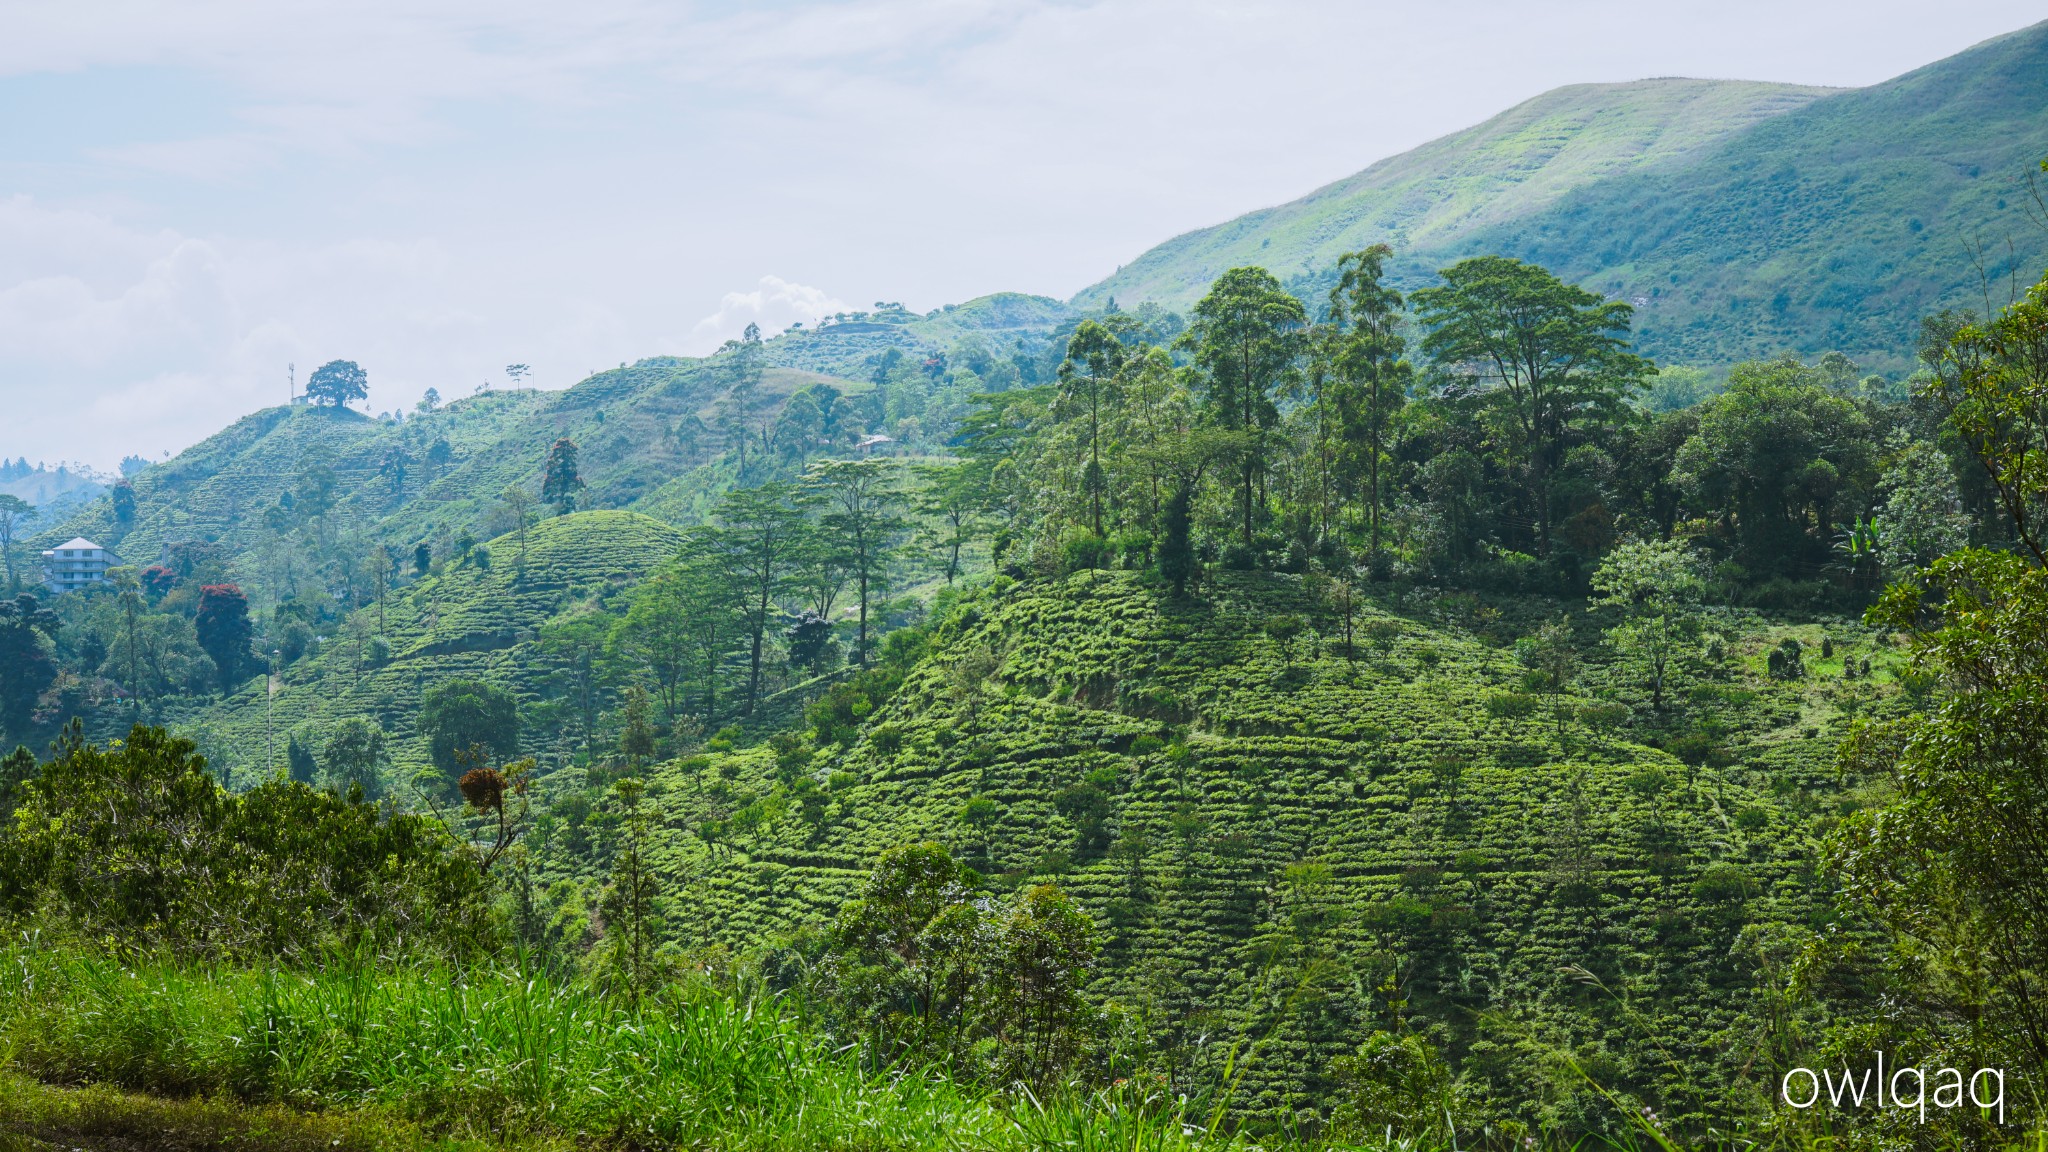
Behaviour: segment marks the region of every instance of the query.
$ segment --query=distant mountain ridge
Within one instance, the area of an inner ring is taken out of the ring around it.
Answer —
[[[1999,304],[2014,273],[2031,281],[2048,258],[2048,233],[2024,219],[2028,176],[2048,150],[2048,22],[2002,36],[1869,89],[1832,90],[1730,81],[1656,80],[1555,89],[1478,126],[1391,158],[1303,198],[1167,241],[1075,297],[1076,304],[1155,302],[1185,308],[1216,274],[1235,264],[1260,263],[1308,295],[1327,287],[1337,255],[1381,240],[1397,247],[1396,281],[1419,287],[1436,269],[1468,255],[1499,253],[1537,261],[1580,283],[1638,305],[1640,344],[1659,360],[1715,365],[1789,350],[1809,354],[1838,348],[1878,368],[1909,368],[1919,316],[1945,306],[1983,306],[1987,278]]]

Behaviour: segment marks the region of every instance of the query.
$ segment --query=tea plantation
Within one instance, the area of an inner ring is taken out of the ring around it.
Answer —
[[[390,733],[391,779],[401,781],[430,763],[426,741],[418,731],[421,696],[429,687],[454,678],[480,679],[504,686],[526,703],[538,698],[551,665],[538,654],[539,629],[553,616],[610,597],[674,555],[683,537],[677,529],[637,513],[599,510],[546,519],[528,529],[523,567],[516,536],[491,542],[497,558],[487,566],[458,562],[393,594],[385,605],[385,634],[405,638],[386,652],[371,638],[378,607],[359,609],[348,628],[312,655],[280,673],[268,720],[270,763],[283,766],[288,732],[308,721],[324,732],[341,719],[366,716]],[[253,784],[266,757],[266,701],[260,677],[229,698],[194,711],[187,720],[221,764],[240,765]],[[549,731],[535,737],[537,752],[571,734]]]
[[[1348,658],[1339,621],[1291,575],[1228,575],[1203,602],[1176,602],[1143,576],[1087,572],[1047,583],[997,586],[958,607],[934,630],[932,651],[860,729],[792,773],[766,746],[672,762],[651,772],[671,935],[682,948],[745,950],[825,924],[886,848],[935,839],[978,866],[997,888],[1050,877],[1083,900],[1104,933],[1094,991],[1117,1006],[1110,1018],[1160,1044],[1191,1084],[1236,1061],[1238,1107],[1279,1121],[1331,1093],[1329,1063],[1378,1027],[1424,1033],[1462,1067],[1481,1113],[1501,1123],[1585,1128],[1603,1090],[1641,1090],[1707,1118],[1730,1114],[1754,1088],[1742,1071],[1770,1021],[1754,969],[1775,925],[1826,921],[1829,895],[1815,881],[1815,836],[1845,803],[1826,738],[1851,712],[1897,706],[1889,648],[1847,622],[1827,626],[1833,662],[1808,664],[1800,681],[1767,679],[1763,655],[1791,634],[1818,645],[1823,629],[1722,616],[1715,650],[1690,659],[1685,701],[1659,715],[1623,670],[1595,663],[1556,701],[1520,691],[1513,614],[1554,615],[1554,603],[1482,608],[1473,598],[1418,590],[1359,611]],[[549,819],[542,856],[553,879],[593,879],[611,820],[596,789]],[[1842,682],[1842,663],[1875,656],[1870,674]],[[961,812],[977,796],[986,820],[970,828]],[[1271,626],[1298,613],[1307,628]]]

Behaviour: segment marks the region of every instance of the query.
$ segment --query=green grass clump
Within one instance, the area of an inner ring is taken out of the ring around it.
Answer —
[[[579,1146],[852,1149],[1111,1147],[1162,1150],[1235,1146],[1236,1140],[1185,1127],[1171,1106],[1115,1092],[1046,1101],[980,1093],[910,1068],[879,1076],[862,1072],[854,1051],[808,1031],[787,1001],[685,980],[631,1007],[576,982],[508,970],[417,969],[386,972],[344,964],[319,973],[219,968],[140,958],[122,960],[25,938],[0,951],[0,1047],[8,1071],[47,1083],[108,1085],[161,1097],[217,1101],[210,1121],[205,1104],[188,1106],[190,1124],[292,1126],[268,1106],[364,1117],[357,1126],[465,1140],[568,1140]],[[28,1100],[11,1115],[45,1119],[53,1130],[80,1130],[88,1114],[146,1115],[169,1106],[105,1095],[58,1099],[15,1081],[0,1099]],[[296,1131],[347,1135],[348,1126],[305,1120]]]

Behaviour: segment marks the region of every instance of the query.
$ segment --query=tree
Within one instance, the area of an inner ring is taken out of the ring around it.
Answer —
[[[680,563],[671,563],[657,570],[628,593],[626,612],[613,627],[610,642],[612,652],[651,675],[666,715],[672,722],[679,713],[683,685],[694,665],[696,632],[690,615],[693,607],[688,573]]]
[[[951,464],[914,466],[914,473],[922,483],[912,500],[915,511],[926,519],[926,526],[918,537],[933,546],[942,558],[940,565],[950,586],[961,573],[963,550],[980,534],[985,522],[985,511],[988,499],[986,471],[978,460]]]
[[[895,468],[884,460],[820,461],[807,470],[805,484],[820,498],[826,509],[820,520],[821,527],[858,587],[858,638],[855,655],[863,667],[870,662],[869,617],[872,597],[885,586],[887,565],[904,525],[895,512],[901,497],[894,486]]]
[[[321,754],[326,786],[346,795],[359,788],[362,798],[376,800],[383,794],[382,769],[387,757],[385,732],[373,720],[352,716],[339,722],[326,742]]]
[[[0,493],[0,564],[4,564],[8,594],[12,595],[20,591],[20,586],[14,562],[14,542],[17,530],[36,517],[37,509],[13,494]]]
[[[2048,276],[1993,320],[1976,324],[1942,316],[1930,321],[1922,354],[1934,377],[1922,393],[1942,414],[1975,459],[1993,489],[2013,540],[2032,555],[2036,564],[2048,564]]]
[[[2048,574],[2025,553],[1970,549],[1939,559],[1912,582],[1895,583],[1866,617],[1871,625],[1902,631],[1912,640],[1914,672],[1939,675],[1946,690],[1931,709],[1860,727],[1842,753],[1842,767],[1888,781],[1894,799],[1883,807],[1854,814],[1834,841],[1832,855],[1852,891],[1899,934],[1917,959],[1915,993],[1950,1004],[1951,1017],[1972,1021],[1970,1042],[1991,1048],[1984,1061],[2048,1067]],[[1995,458],[1988,466],[2015,486],[2027,482],[2020,468]],[[2010,442],[1995,451],[2028,451]]]
[[[140,675],[138,628],[139,618],[147,606],[136,569],[128,565],[110,569],[108,574],[116,590],[117,602],[124,624],[126,684],[132,700],[139,707],[143,690]]]
[[[1210,415],[1221,427],[1249,434],[1242,460],[1239,498],[1243,545],[1252,545],[1257,490],[1264,471],[1263,435],[1279,421],[1273,394],[1291,379],[1304,343],[1305,309],[1268,271],[1254,266],[1231,269],[1218,278],[1195,310],[1194,320],[1181,340],[1192,349],[1206,389]]]
[[[1350,457],[1362,456],[1370,552],[1375,558],[1381,554],[1383,515],[1388,490],[1382,472],[1388,462],[1393,418],[1403,406],[1414,372],[1403,356],[1406,343],[1400,332],[1403,304],[1401,294],[1384,284],[1384,265],[1393,250],[1383,243],[1339,257],[1339,280],[1330,295],[1330,322],[1337,333],[1332,366],[1343,386],[1335,390],[1336,418]]]
[[[219,674],[223,696],[229,694],[250,657],[253,630],[247,597],[236,584],[210,584],[202,587],[197,614],[194,621],[198,643],[213,661]]]
[[[1681,446],[1674,463],[1674,476],[1695,509],[1717,511],[1722,533],[1733,541],[1741,563],[1762,576],[1793,573],[1823,560],[1837,524],[1865,507],[1878,477],[1869,421],[1853,402],[1826,391],[1813,371],[1792,357],[1744,364],[1732,368],[1727,390],[1701,408],[1696,432]]]
[[[650,700],[645,690],[636,684],[627,689],[621,715],[620,753],[626,758],[628,771],[637,771],[656,751],[655,735],[650,716],[651,709]]]
[[[568,681],[579,714],[583,748],[587,753],[593,748],[598,717],[603,707],[608,669],[603,662],[612,626],[606,614],[595,606],[587,605],[549,620],[540,630],[539,647],[556,665],[558,675]]]
[[[367,400],[367,373],[353,361],[333,360],[315,369],[308,379],[305,394],[310,401],[318,405],[344,407],[353,401]]]
[[[1096,954],[1093,922],[1066,893],[1053,884],[1041,884],[1022,892],[999,924],[996,949],[1000,964],[992,998],[1004,1023],[1010,1070],[1026,1082],[1051,1084],[1078,1054],[1090,1010],[1084,991]]]
[[[1617,546],[1603,561],[1592,578],[1596,606],[1620,607],[1625,620],[1606,633],[1617,649],[1643,669],[1654,707],[1661,709],[1672,662],[1693,625],[1690,610],[1704,588],[1696,563],[1681,541],[1630,541]]]
[[[1002,807],[997,801],[985,796],[976,796],[969,799],[962,807],[959,813],[960,821],[974,831],[981,843],[982,857],[985,862],[993,860],[992,833],[1004,813]]]
[[[520,725],[516,699],[502,687],[475,680],[455,679],[438,683],[426,691],[421,704],[420,730],[429,737],[430,753],[434,763],[452,780],[460,763],[456,753],[468,754],[471,748],[481,748],[487,756],[505,761],[518,755]]]
[[[1089,503],[1091,531],[1097,538],[1103,535],[1103,498],[1108,486],[1102,462],[1102,411],[1105,392],[1113,393],[1128,352],[1110,329],[1094,319],[1083,320],[1067,343],[1066,354],[1059,368],[1060,393],[1063,404],[1084,404],[1087,415],[1087,463],[1084,469],[1082,489]]]
[[[751,714],[759,703],[767,634],[779,599],[793,587],[807,521],[805,512],[815,497],[797,486],[778,482],[728,493],[713,510],[718,529],[698,534],[699,546],[719,556],[746,592],[742,610],[750,644],[746,713]]]
[[[518,549],[517,572],[523,576],[526,570],[527,558],[527,535],[530,519],[531,499],[521,484],[514,484],[506,487],[500,494],[500,503],[505,512],[513,521]]]
[[[1438,273],[1444,284],[1412,294],[1419,321],[1429,330],[1422,345],[1447,388],[1491,400],[1512,433],[1511,457],[1534,500],[1537,551],[1547,557],[1551,546],[1553,479],[1568,450],[1588,423],[1613,423],[1627,415],[1623,402],[1655,368],[1631,352],[1627,340],[1633,309],[1561,281],[1545,269],[1503,256],[1471,257]]]
[[[604,891],[602,905],[606,927],[605,972],[636,1006],[642,993],[655,986],[658,969],[656,950],[662,924],[658,883],[644,856],[651,818],[642,803],[646,788],[640,780],[631,777],[618,781],[614,788],[622,811],[623,833],[611,880]]]
[[[116,482],[110,491],[111,508],[117,525],[124,526],[131,525],[135,518],[137,509],[135,492],[131,483],[125,478]]]
[[[1887,444],[1892,458],[1879,487],[1887,494],[1870,522],[1876,533],[1878,558],[1893,572],[1909,572],[1961,547],[1967,542],[1970,523],[1949,458],[1932,443],[1912,438],[1899,429]]]
[[[554,505],[560,515],[574,511],[576,504],[576,493],[586,486],[578,473],[577,447],[571,439],[564,437],[553,442],[546,460],[541,493],[542,500]]]
[[[51,655],[60,626],[56,614],[41,606],[35,595],[23,593],[10,602],[0,602],[0,727],[18,737],[25,737],[38,697],[56,679],[57,669]]]

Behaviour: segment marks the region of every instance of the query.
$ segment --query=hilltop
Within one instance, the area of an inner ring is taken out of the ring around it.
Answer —
[[[2001,37],[1869,89],[1837,90],[1720,81],[1658,80],[1564,88],[1294,201],[1168,241],[1076,296],[1076,303],[1152,301],[1184,308],[1224,267],[1263,264],[1310,294],[1328,289],[1337,255],[1379,241],[1396,246],[1395,278],[1412,288],[1457,259],[1491,252],[1521,257],[1638,307],[1640,347],[1662,361],[1716,366],[1789,350],[1810,355],[1833,349],[1889,371],[1908,366],[1920,316],[1951,305],[1983,308],[1984,287],[1972,249],[1981,245],[1995,305],[2005,303],[2010,273],[2030,282],[2048,254],[2048,235],[2026,221],[2028,175],[2048,149],[2048,23]]]

